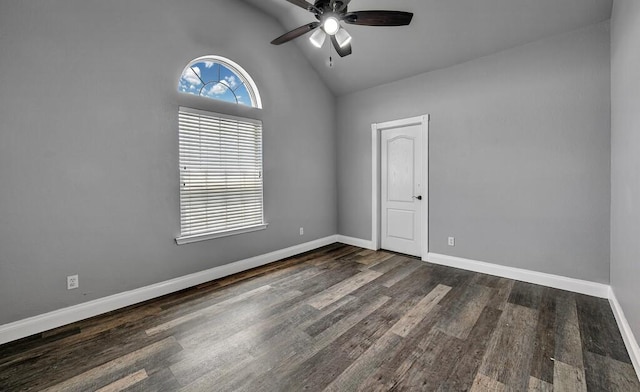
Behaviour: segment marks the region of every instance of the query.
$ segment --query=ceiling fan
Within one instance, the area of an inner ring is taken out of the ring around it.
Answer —
[[[351,0],[316,0],[313,5],[305,0],[287,0],[287,1],[312,13],[318,21],[312,22],[292,30],[273,40],[270,44],[280,45],[314,30],[316,31],[311,35],[310,40],[316,47],[321,48],[328,34],[337,53],[342,57],[352,54],[351,43],[351,36],[339,23],[344,22],[348,24],[368,26],[402,26],[409,25],[413,17],[413,13],[398,11],[385,11],[377,10],[348,12],[348,5]]]

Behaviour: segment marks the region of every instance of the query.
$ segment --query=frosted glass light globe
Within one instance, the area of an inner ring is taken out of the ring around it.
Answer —
[[[336,34],[335,35],[337,41],[340,47],[344,47],[350,43],[352,39],[351,35],[343,28],[340,28]]]
[[[317,29],[310,37],[309,39],[314,46],[318,48],[321,48],[326,38],[327,34],[321,29]]]
[[[336,34],[340,27],[339,22],[335,17],[329,17],[324,21],[323,28],[324,30],[327,34],[332,35]]]

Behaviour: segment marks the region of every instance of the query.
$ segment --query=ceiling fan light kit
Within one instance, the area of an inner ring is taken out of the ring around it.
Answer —
[[[351,44],[352,36],[340,25],[342,23],[365,26],[405,26],[410,24],[413,14],[408,12],[396,11],[383,11],[377,10],[348,12],[348,7],[350,0],[316,0],[313,5],[305,0],[287,0],[287,1],[312,13],[318,21],[301,26],[273,40],[270,44],[280,45],[314,30],[314,33],[308,38],[315,47],[322,48],[328,34],[332,44],[338,54],[342,57],[352,54]]]

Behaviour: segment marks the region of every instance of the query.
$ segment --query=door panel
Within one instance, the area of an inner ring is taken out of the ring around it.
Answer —
[[[404,136],[400,136],[387,141],[387,165],[386,169],[388,174],[387,179],[388,183],[387,190],[387,200],[402,202],[411,202],[415,186],[414,181],[414,164],[413,160],[414,152],[414,140]]]
[[[387,211],[388,222],[387,227],[387,236],[412,241],[416,239],[415,236],[414,225],[416,217],[413,211],[389,209]]]

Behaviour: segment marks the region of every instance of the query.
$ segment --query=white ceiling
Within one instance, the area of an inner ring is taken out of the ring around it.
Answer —
[[[329,54],[328,39],[321,50],[312,46],[306,35],[284,45],[298,45],[311,64],[337,96],[467,61],[512,47],[610,19],[613,0],[367,0],[351,0],[349,11],[382,9],[414,12],[414,19],[409,27],[375,27],[344,25],[353,37],[353,54],[342,59],[333,52],[333,69],[327,66]],[[315,20],[312,14],[284,0],[245,0],[280,21],[283,26],[282,33]],[[277,37],[264,37],[268,42]],[[273,46],[274,52],[279,50],[279,46]]]

